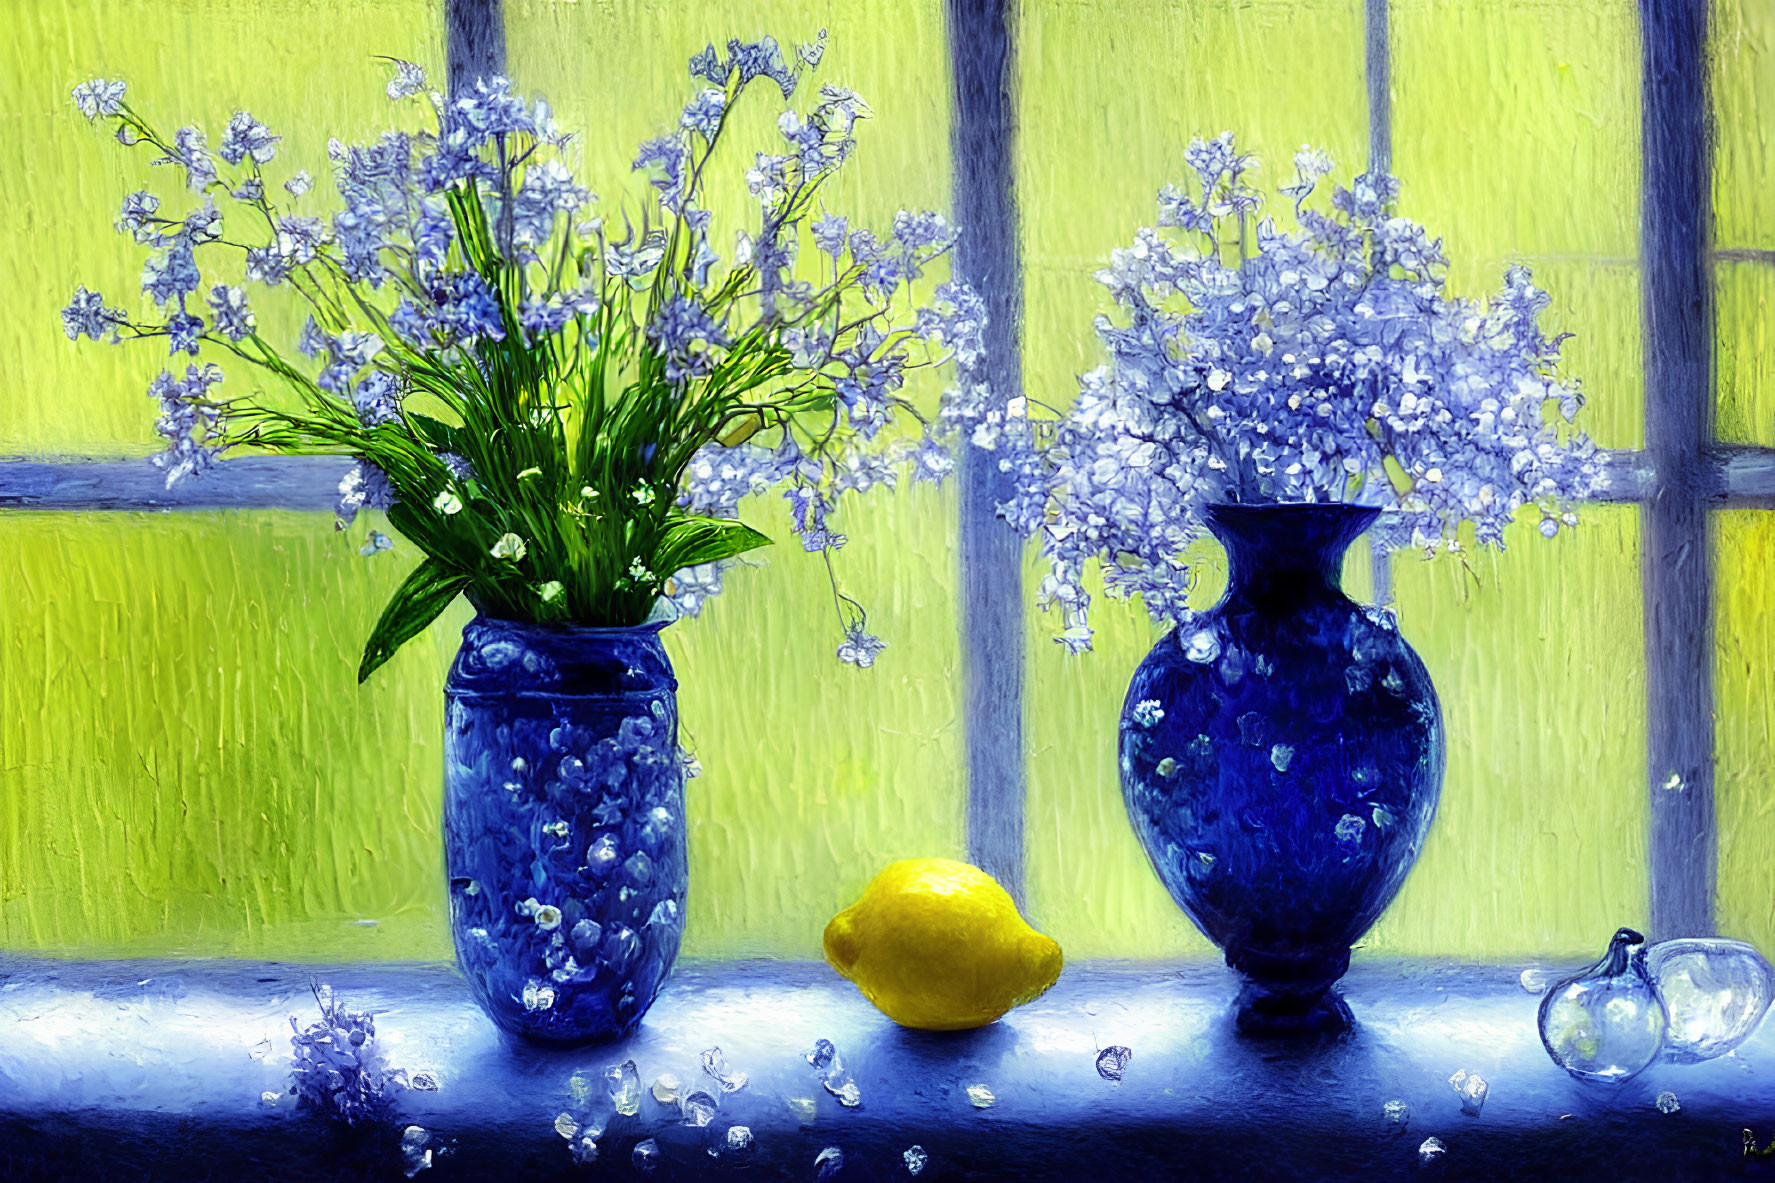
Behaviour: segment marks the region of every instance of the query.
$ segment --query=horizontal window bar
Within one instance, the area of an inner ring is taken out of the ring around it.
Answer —
[[[139,511],[212,508],[329,510],[337,503],[339,482],[352,463],[340,457],[288,457],[266,456],[226,460],[199,477],[187,478],[167,489],[164,472],[146,459],[42,458],[0,460],[0,509]]]
[[[84,510],[253,509],[276,508],[312,511],[330,510],[337,501],[339,481],[351,464],[343,458],[258,456],[226,460],[208,472],[166,489],[163,472],[146,459],[102,459],[82,457],[0,458],[0,509]],[[1754,507],[1766,500],[1775,509],[1775,447],[1711,447],[1704,456],[1702,496],[1711,501]],[[1615,450],[1604,452],[1605,487],[1594,500],[1605,503],[1638,502],[1653,496],[1657,477],[1646,451]]]

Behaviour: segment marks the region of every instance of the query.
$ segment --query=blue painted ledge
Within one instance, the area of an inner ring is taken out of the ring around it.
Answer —
[[[901,1154],[916,1143],[930,1155],[920,1180],[1125,1178],[1292,1179],[1544,1178],[1602,1171],[1609,1180],[1775,1178],[1775,1158],[1745,1157],[1742,1130],[1775,1140],[1775,1035],[1765,1029],[1735,1055],[1699,1066],[1658,1065],[1620,1088],[1585,1086],[1564,1076],[1545,1056],[1534,1030],[1536,999],[1518,985],[1518,967],[1359,964],[1345,983],[1359,1029],[1343,1039],[1295,1044],[1243,1041],[1229,1032],[1235,981],[1218,965],[1075,965],[1046,997],[985,1030],[944,1036],[904,1031],[892,1025],[821,965],[753,962],[683,966],[636,1035],[621,1044],[566,1053],[511,1045],[474,1008],[453,969],[399,966],[300,967],[244,962],[69,962],[0,960],[0,1176],[9,1179],[401,1179],[400,1131],[417,1123],[450,1149],[417,1179],[639,1178],[631,1149],[651,1135],[663,1151],[653,1178],[816,1178],[815,1157],[828,1145],[844,1152],[836,1181],[909,1178]],[[260,1097],[286,1086],[291,1015],[314,1018],[310,978],[330,983],[348,1006],[374,1010],[390,1064],[437,1075],[439,1091],[403,1093],[387,1123],[345,1132]],[[577,1070],[599,1085],[603,1067],[634,1057],[646,1086],[663,1072],[704,1085],[699,1053],[716,1044],[751,1081],[701,1130],[644,1096],[639,1116],[614,1120],[596,1163],[577,1167],[553,1127]],[[862,1107],[848,1111],[824,1091],[801,1054],[820,1037],[834,1040],[861,1089]],[[1459,1068],[1484,1076],[1491,1090],[1480,1116],[1465,1116],[1446,1079]],[[757,1139],[747,1160],[707,1154],[733,1124],[748,1125]],[[1134,1050],[1122,1083],[1095,1072],[1096,1050],[1114,1043]],[[1382,1105],[1398,1098],[1412,1109],[1405,1130],[1386,1122]],[[1448,1151],[1426,1172],[1418,1146],[1435,1135]],[[998,1098],[987,1110],[972,1106],[966,1088],[982,1083]],[[1680,1114],[1660,1114],[1653,1099],[1668,1088],[1681,1100]],[[785,1100],[812,1097],[816,1115],[805,1124]]]

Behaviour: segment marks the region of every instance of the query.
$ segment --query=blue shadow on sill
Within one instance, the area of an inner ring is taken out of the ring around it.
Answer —
[[[1344,1037],[1250,1042],[1231,1031],[1237,980],[1221,966],[1095,963],[1069,967],[1051,993],[986,1030],[941,1035],[894,1027],[824,966],[794,963],[693,963],[682,966],[638,1031],[623,1042],[570,1052],[513,1044],[475,1008],[454,969],[419,966],[297,966],[244,962],[83,962],[0,959],[0,1179],[401,1179],[400,1132],[420,1124],[446,1152],[416,1179],[816,1178],[815,1158],[828,1146],[844,1153],[832,1181],[910,1179],[902,1153],[917,1144],[930,1156],[923,1180],[1169,1179],[1509,1179],[1605,1173],[1610,1180],[1775,1179],[1775,1157],[1745,1157],[1743,1132],[1775,1142],[1775,1033],[1761,1031],[1734,1055],[1698,1066],[1657,1065],[1619,1088],[1579,1084],[1550,1063],[1535,1033],[1536,998],[1518,984],[1518,967],[1359,962],[1343,985],[1358,1028]],[[290,1021],[316,1018],[310,981],[328,982],[349,1008],[373,1010],[389,1064],[436,1075],[439,1091],[401,1093],[387,1122],[347,1131],[260,1098],[288,1086]],[[552,1123],[574,1105],[574,1074],[603,1096],[603,1068],[634,1058],[644,1087],[640,1114],[612,1120],[594,1164],[576,1166]],[[699,1056],[716,1045],[748,1080],[703,1128],[688,1126],[644,1090],[663,1072],[715,1094]],[[802,1056],[820,1037],[832,1040],[860,1088],[860,1108],[842,1107]],[[1491,1090],[1479,1116],[1465,1115],[1447,1078],[1459,1069],[1485,1077]],[[1097,1050],[1115,1044],[1134,1052],[1119,1084],[1097,1074]],[[734,1124],[749,1126],[755,1140],[749,1154],[710,1156]],[[644,1177],[630,1159],[636,1143],[651,1136],[662,1149],[657,1169]],[[1426,1172],[1417,1151],[1426,1137],[1440,1138],[1447,1152]],[[1382,1107],[1397,1099],[1411,1106],[1405,1127],[1388,1121]],[[1667,1089],[1683,1108],[1667,1116],[1653,1102]],[[987,1087],[996,1102],[978,1109],[967,1090]]]

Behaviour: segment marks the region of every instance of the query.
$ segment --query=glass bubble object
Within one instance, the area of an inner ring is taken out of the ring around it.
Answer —
[[[1539,1009],[1539,1029],[1543,1043],[1552,1059],[1575,1078],[1618,1083],[1629,1079],[1657,1059],[1663,1048],[1668,1014],[1647,968],[1644,936],[1629,928],[1620,928],[1614,936],[1606,955],[1597,963],[1555,986],[1543,999]]]
[[[1775,995],[1775,969],[1752,945],[1735,940],[1688,938],[1660,942],[1647,950],[1647,969],[1665,1005],[1669,1020],[1665,1039],[1666,1059],[1681,1063],[1695,1063],[1725,1055],[1747,1039],[1765,1016]]]

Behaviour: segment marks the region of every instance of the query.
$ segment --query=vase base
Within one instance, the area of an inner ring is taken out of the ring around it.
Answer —
[[[1328,990],[1314,998],[1305,998],[1296,994],[1275,994],[1259,983],[1247,982],[1237,999],[1235,1025],[1239,1035],[1260,1038],[1336,1035],[1349,1031],[1354,1025],[1352,1013],[1343,998],[1335,990]]]

